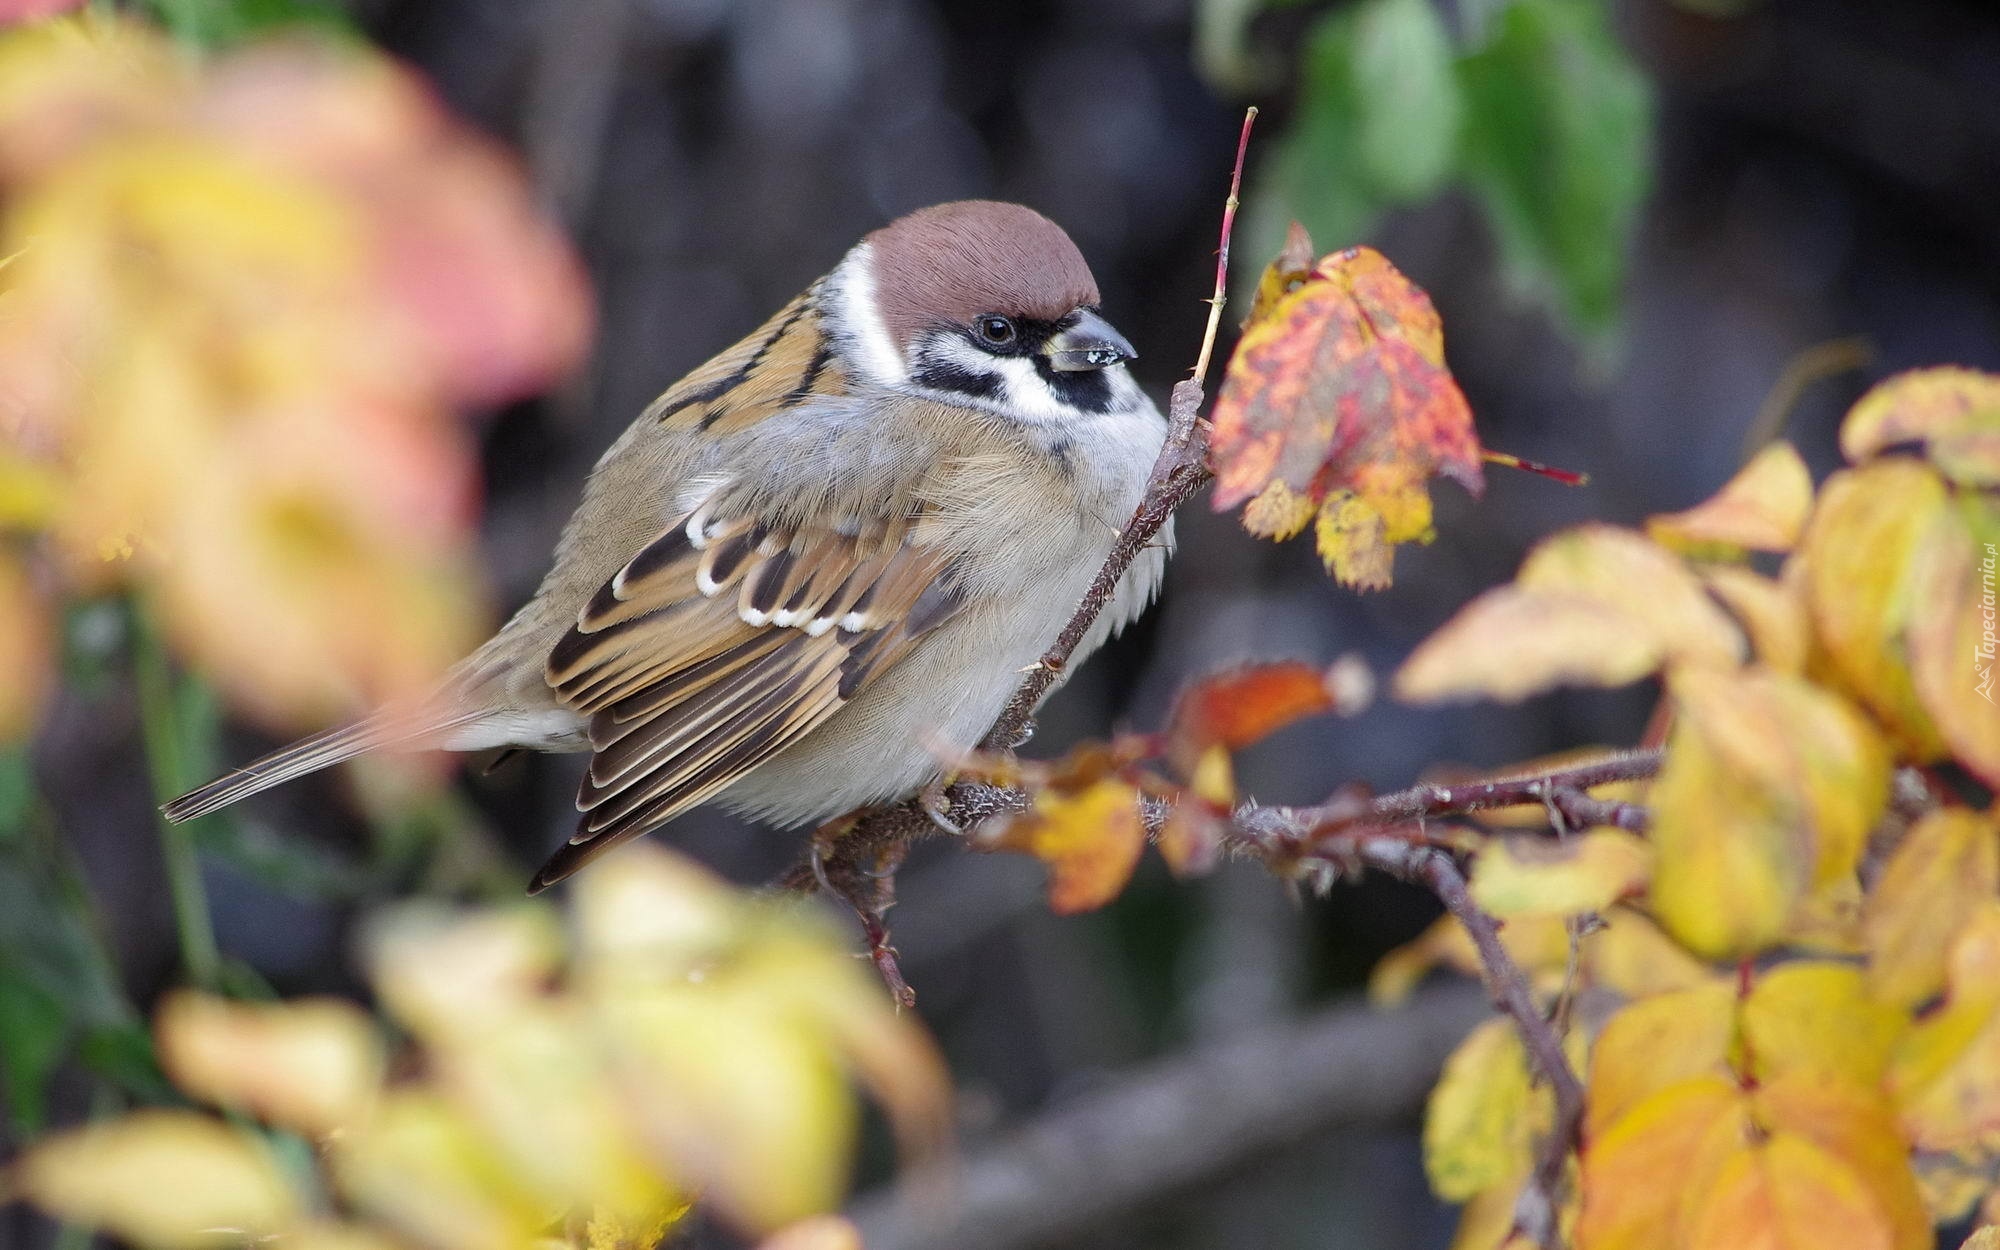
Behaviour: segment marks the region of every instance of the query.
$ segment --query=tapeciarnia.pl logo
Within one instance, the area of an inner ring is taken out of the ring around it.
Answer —
[[[2000,552],[1996,552],[1996,544],[1988,543],[1984,545],[1985,554],[1981,564],[1981,593],[1979,607],[1982,620],[1982,633],[1975,647],[1974,664],[1976,682],[1974,691],[1990,703],[1994,702],[1996,643],[1996,595],[1996,565],[2000,565]]]

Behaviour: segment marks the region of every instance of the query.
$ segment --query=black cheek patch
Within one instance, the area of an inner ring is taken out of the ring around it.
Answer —
[[[929,389],[960,394],[978,398],[994,398],[1002,392],[1002,379],[995,373],[968,369],[953,362],[938,360],[925,360],[919,367],[911,380]]]
[[[1099,414],[1109,411],[1112,405],[1111,381],[1104,370],[1072,371],[1055,370],[1044,357],[1037,356],[1035,360],[1036,370],[1059,401],[1080,411]]]

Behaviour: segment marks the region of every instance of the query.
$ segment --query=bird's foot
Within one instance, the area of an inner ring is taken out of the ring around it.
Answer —
[[[917,996],[901,971],[884,916],[895,903],[894,878],[907,852],[907,842],[901,839],[870,846],[858,845],[844,837],[854,829],[858,819],[850,815],[822,825],[813,835],[809,858],[810,877],[796,870],[785,881],[794,888],[808,888],[808,880],[849,907],[861,925],[867,948],[866,952],[899,1008],[914,1008]]]

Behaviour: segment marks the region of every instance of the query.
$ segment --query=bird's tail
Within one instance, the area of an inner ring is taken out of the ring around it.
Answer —
[[[417,747],[438,742],[441,735],[472,717],[458,716],[441,721],[437,717],[379,714],[353,724],[319,733],[278,749],[162,805],[161,811],[169,822],[180,823],[199,818],[275,786],[346,761],[373,750],[395,746]]]

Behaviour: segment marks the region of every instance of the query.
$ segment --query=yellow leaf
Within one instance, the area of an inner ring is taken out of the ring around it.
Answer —
[[[1767,1082],[1791,1072],[1820,1073],[1871,1086],[1880,1081],[1907,1017],[1872,997],[1861,969],[1842,963],[1803,960],[1788,962],[1759,977],[1742,1009],[1743,1035],[1752,1077]]]
[[[1769,670],[1793,676],[1804,675],[1810,653],[1810,625],[1805,604],[1796,587],[1768,579],[1745,568],[1721,564],[1702,570],[1702,583],[1716,596],[1745,631],[1756,659]]]
[[[1348,489],[1332,491],[1319,507],[1315,524],[1315,544],[1326,568],[1340,584],[1363,590],[1383,589],[1391,585],[1394,553],[1383,515],[1370,501]]]
[[[1960,1250],[2000,1250],[2000,1225],[1989,1224],[1976,1229],[1961,1245]]]
[[[1907,831],[1891,855],[1865,903],[1865,930],[1870,948],[1869,972],[1872,989],[1887,1001],[1908,1008],[1921,1004],[1943,988],[1947,955],[1954,938],[1981,905],[2000,895],[2000,825],[1993,813],[1981,814],[1962,807],[1945,807],[1929,813]]]
[[[1987,900],[1968,922],[1952,945],[1947,972],[1947,992],[1944,1006],[1917,1021],[1904,1036],[1891,1062],[1887,1085],[1900,1110],[1905,1129],[1917,1145],[1931,1150],[1950,1150],[1974,1145],[2000,1128],[2000,1006],[2000,902]]]
[[[455,914],[435,905],[410,904],[373,921],[367,935],[366,950],[371,979],[390,1012],[425,1039],[445,1039],[488,1029],[512,1016],[522,1003],[538,996],[559,967],[562,955],[561,936],[554,916],[545,906],[526,904],[474,913]]]
[[[1671,685],[1677,714],[1664,765],[1652,791],[1656,860],[1652,895],[1657,913],[1668,930],[1700,954],[1720,959],[1761,950],[1779,938],[1812,887],[1829,885],[1851,873],[1868,830],[1887,802],[1888,755],[1866,722],[1838,698],[1797,679],[1749,669],[1734,675],[1685,669]]]
[[[1920,600],[1916,566],[1920,552],[1948,520],[1945,485],[1934,471],[1917,461],[1895,458],[1835,474],[1824,485],[1800,552],[1816,636],[1840,681],[1887,726],[1907,753],[1922,763],[1944,755],[1945,743],[1920,703],[1910,667],[1905,635],[1914,621],[1940,606]]]
[[[1398,698],[1420,702],[1479,695],[1512,701],[1564,684],[1623,685],[1667,665],[1733,667],[1744,655],[1744,638],[1678,559],[1636,533],[1598,524],[1560,533],[1531,552],[1512,585],[1482,594],[1417,648],[1394,678]]]
[[[1933,1245],[1931,1221],[1910,1164],[1909,1148],[1900,1132],[1893,1109],[1876,1080],[1795,1068],[1775,1076],[1752,1093],[1753,1113],[1763,1127],[1794,1132],[1835,1156],[1853,1172],[1873,1198],[1888,1223],[1894,1250],[1926,1250]]]
[[[1492,1186],[1525,1173],[1531,1161],[1533,1123],[1530,1109],[1533,1096],[1526,1056],[1510,1019],[1496,1016],[1475,1028],[1451,1055],[1430,1098],[1424,1126],[1424,1164],[1434,1193],[1447,1201],[1462,1202]]]
[[[1576,1234],[1576,1250],[1676,1250],[1701,1243],[1684,1240],[1679,1227],[1680,1209],[1695,1186],[1707,1184],[1748,1139],[1751,1129],[1746,1099],[1732,1081],[1722,1076],[1700,1076],[1666,1087],[1633,1108],[1591,1141],[1582,1163],[1582,1206]]]
[[[340,1189],[356,1206],[414,1243],[441,1246],[523,1246],[562,1212],[522,1191],[483,1133],[444,1097],[418,1087],[390,1091],[364,1129],[338,1137],[328,1159]]]
[[[1245,506],[1242,518],[1243,527],[1252,535],[1281,540],[1291,538],[1303,530],[1313,519],[1319,507],[1310,495],[1294,492],[1281,480],[1273,480]]]
[[[1845,1250],[1894,1250],[1894,1234],[1884,1210],[1853,1170],[1838,1158],[1802,1136],[1781,1131],[1737,1153],[1723,1166],[1712,1187],[1691,1211],[1686,1231],[1687,1245],[1719,1249],[1736,1246],[1775,1250],[1819,1250],[1836,1245]]]
[[[155,1027],[159,1061],[178,1087],[191,1095],[315,1137],[363,1120],[379,1089],[385,1060],[370,1017],[351,1004],[338,999],[305,999],[279,1004],[240,1003],[184,990],[169,996],[157,1011]]]
[[[1393,691],[1404,702],[1424,703],[1482,697],[1512,703],[1561,685],[1622,686],[1658,670],[1665,656],[1655,640],[1616,608],[1577,595],[1527,591],[1517,586],[1504,586],[1478,596],[1420,644],[1394,675]]]
[[[1992,490],[1979,494],[1968,493],[1940,512],[1918,546],[1911,568],[1914,607],[1907,632],[1910,671],[1918,700],[1956,759],[1992,787],[2000,787],[2000,602],[2000,497]]]
[[[1731,668],[1743,659],[1743,637],[1703,591],[1699,582],[1678,559],[1637,533],[1594,523],[1557,535],[1531,550],[1515,581],[1529,591],[1575,593],[1618,610],[1655,641],[1668,663]]]
[[[206,1116],[184,1111],[149,1110],[45,1139],[28,1150],[13,1168],[19,1192],[58,1219],[108,1231],[129,1243],[167,1249],[238,1244],[284,1229],[297,1215],[300,1207],[275,1161],[254,1137]]]
[[[1587,1090],[1586,1134],[1592,1140],[1644,1101],[1667,1088],[1699,1076],[1724,1074],[1737,1023],[1734,989],[1720,982],[1686,990],[1653,996],[1629,1004],[1609,1019],[1592,1047]]]
[[[1862,397],[1848,413],[1841,430],[1841,448],[1850,461],[1859,463],[1902,444],[1922,442],[1928,458],[1954,480],[1979,487],[2000,483],[2000,376],[1959,367],[1936,367],[1907,372],[1883,381]]]
[[[736,1226],[755,1235],[832,1208],[843,1194],[858,1119],[856,1107],[827,1039],[750,983],[709,983],[719,970],[680,993],[660,987],[606,997],[598,1006],[622,1103],[658,1156]]]
[[[1371,973],[1368,990],[1370,1000],[1380,1006],[1392,1006],[1403,1001],[1430,969],[1442,965],[1468,975],[1480,975],[1482,967],[1476,949],[1460,923],[1446,914],[1415,939],[1384,956]],[[1555,916],[1521,917],[1505,925],[1500,932],[1501,943],[1518,965],[1536,981],[1559,982],[1569,960],[1570,939],[1563,919]]]
[[[1586,983],[1607,988],[1630,1000],[1704,985],[1717,979],[1710,968],[1665,934],[1650,918],[1632,908],[1619,906],[1603,914],[1603,923],[1583,939],[1583,973]]]
[[[1025,850],[1050,866],[1049,904],[1057,914],[1072,914],[1101,907],[1120,893],[1136,866],[1146,840],[1136,790],[1116,778],[1102,778],[1073,796],[1046,789],[1036,794],[1032,811],[1011,820],[988,844],[1000,848]]]
[[[1812,502],[1812,483],[1808,468],[1790,443],[1779,441],[1766,446],[1713,497],[1689,511],[1655,516],[1648,519],[1645,531],[1652,539],[1671,549],[1698,554],[1717,550],[1791,551],[1801,533]]]
[[[1650,869],[1651,851],[1644,841],[1622,830],[1603,828],[1561,840],[1532,836],[1494,838],[1476,857],[1469,885],[1473,896],[1490,913],[1503,918],[1530,915],[1568,915],[1606,910],[1612,903],[1643,886]]]

